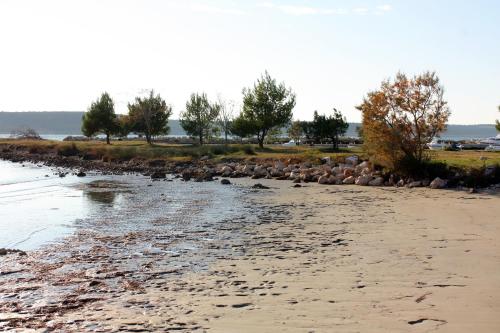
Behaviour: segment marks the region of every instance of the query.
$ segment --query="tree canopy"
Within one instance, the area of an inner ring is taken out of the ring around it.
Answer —
[[[199,145],[203,145],[205,138],[210,137],[216,128],[215,123],[219,115],[221,106],[217,103],[210,103],[205,93],[200,94],[196,93],[196,94],[193,93],[186,104],[186,110],[181,113],[180,123],[184,130],[190,135],[199,138]]]
[[[498,120],[496,120],[496,127],[497,131],[499,131],[500,133],[500,121]],[[500,105],[498,108],[500,112]]]
[[[82,118],[82,125],[81,129],[83,134],[86,136],[91,137],[97,134],[101,133],[106,135],[106,140],[107,144],[110,144],[110,136],[116,132],[118,128],[117,117],[114,110],[114,103],[108,93],[104,92],[96,101],[92,103],[87,112],[85,112]]]
[[[401,164],[418,166],[422,163],[426,146],[433,138],[446,129],[446,124],[450,114],[450,110],[444,98],[444,89],[440,84],[439,79],[434,72],[426,72],[409,79],[404,73],[398,73],[393,81],[389,80],[382,82],[380,89],[369,93],[364,99],[363,103],[357,107],[362,113],[363,137],[366,151],[376,162],[389,168],[398,168]]]
[[[146,138],[147,141],[150,145],[154,136],[165,135],[169,132],[168,120],[172,113],[172,108],[166,104],[165,100],[163,100],[159,94],[155,95],[153,90],[151,90],[148,96],[143,98],[137,96],[133,104],[128,103],[129,115],[128,113],[130,130],[136,133],[143,134]]]
[[[298,120],[292,122],[288,130],[288,133],[289,137],[295,141],[296,145],[299,145],[303,132],[302,126],[302,122]]]
[[[282,83],[278,83],[267,72],[254,84],[253,88],[247,88],[243,90],[243,109],[238,118],[245,119],[239,123],[244,124],[246,129],[256,135],[260,147],[263,147],[265,138],[271,130],[286,126],[291,120],[293,115],[292,112],[296,102],[296,97],[294,93]]]
[[[312,129],[315,137],[321,139],[325,138],[330,139],[333,145],[333,149],[338,149],[338,145],[339,137],[345,134],[349,126],[345,118],[340,111],[334,108],[334,112],[333,115],[319,115],[317,111],[314,112],[314,119],[312,125]]]

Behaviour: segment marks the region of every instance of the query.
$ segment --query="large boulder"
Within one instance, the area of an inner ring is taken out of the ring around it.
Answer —
[[[275,169],[282,171],[283,171],[283,169],[287,166],[281,161],[277,161],[275,164]]]
[[[382,177],[378,177],[372,180],[367,184],[370,186],[380,186],[384,185],[384,178]]]
[[[412,181],[414,182],[410,182],[407,186],[409,188],[422,187],[422,181]]]
[[[253,171],[253,175],[257,177],[266,177],[267,175],[267,168],[264,167],[259,165],[260,166],[256,166]]]
[[[345,157],[345,161],[348,165],[349,164],[353,166],[355,166],[357,165],[359,161],[359,157],[355,155],[351,156],[350,156],[346,158]]]
[[[370,175],[362,175],[358,177],[355,182],[356,185],[365,186],[367,186],[372,179],[373,177]]]
[[[225,165],[227,166],[224,166],[221,170],[221,175],[225,177],[229,177],[233,172],[233,169],[229,166]]]
[[[346,167],[348,168],[344,168],[343,173],[345,177],[349,177],[354,175],[354,168],[352,168]]]
[[[329,175],[323,175],[319,177],[318,182],[320,184],[329,184]]]
[[[348,177],[343,180],[343,184],[348,184],[350,185],[355,183],[356,179],[354,176],[350,176]]]
[[[447,180],[442,179],[438,177],[436,177],[430,184],[430,188],[435,189],[440,189],[445,188],[447,184]]]
[[[165,179],[166,177],[166,173],[162,171],[156,171],[154,172],[150,175],[151,179]]]

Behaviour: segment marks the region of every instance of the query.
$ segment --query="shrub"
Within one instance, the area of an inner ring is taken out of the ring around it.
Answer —
[[[80,150],[77,147],[75,143],[72,143],[68,145],[67,144],[57,147],[57,155],[62,156],[68,157],[71,156],[76,156],[80,154]]]

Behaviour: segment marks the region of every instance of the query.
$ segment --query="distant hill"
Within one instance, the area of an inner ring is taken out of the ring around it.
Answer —
[[[80,129],[83,112],[0,112],[0,134],[8,134],[17,129],[25,127],[30,127],[36,130],[39,134],[70,135],[81,135]],[[483,138],[495,136],[497,132],[494,125],[484,124],[480,125],[449,125],[447,132],[443,133],[442,138],[457,140],[461,139],[476,138]],[[171,129],[169,135],[179,136],[186,135],[181,127],[178,120],[169,120],[169,125]],[[358,123],[350,123],[346,135],[352,137],[357,137],[356,128],[361,125]]]

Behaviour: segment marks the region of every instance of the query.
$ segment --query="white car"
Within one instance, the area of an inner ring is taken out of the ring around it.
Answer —
[[[281,144],[284,146],[295,146],[297,145],[295,141],[294,140],[290,140],[289,142]]]
[[[499,151],[500,153],[500,145],[490,145],[484,149],[486,150],[484,151]]]

